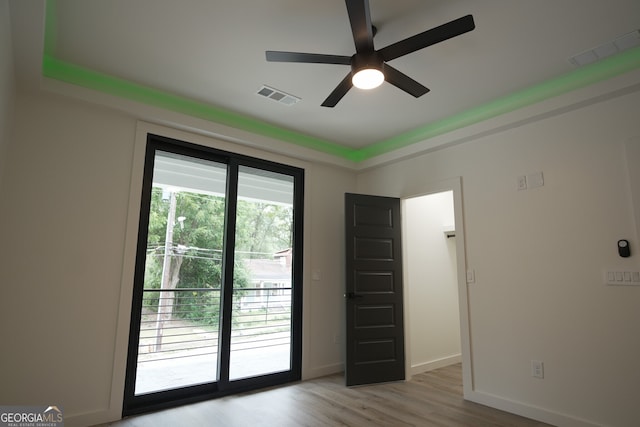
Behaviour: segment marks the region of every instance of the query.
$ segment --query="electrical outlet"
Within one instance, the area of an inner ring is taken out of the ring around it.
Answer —
[[[531,373],[532,377],[543,379],[544,377],[544,370],[543,361],[531,360]]]

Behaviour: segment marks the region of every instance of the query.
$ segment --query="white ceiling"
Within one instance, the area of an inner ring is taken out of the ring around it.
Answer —
[[[59,60],[214,106],[249,118],[348,147],[359,148],[404,134],[414,129],[468,110],[575,70],[569,57],[640,28],[640,0],[392,0],[370,0],[372,20],[378,29],[374,47],[379,48],[465,15],[472,14],[477,25],[474,31],[394,60],[390,64],[432,90],[418,100],[388,84],[369,92],[353,89],[333,108],[320,107],[321,103],[350,70],[347,66],[318,64],[274,63],[265,61],[265,50],[277,50],[352,55],[354,47],[344,0],[228,0],[56,0],[54,28],[48,28],[50,53]],[[303,99],[295,106],[286,106],[256,95],[261,85],[268,85]],[[14,39],[25,38],[32,29],[22,21],[13,24]],[[13,0],[11,6],[18,16],[29,0]]]

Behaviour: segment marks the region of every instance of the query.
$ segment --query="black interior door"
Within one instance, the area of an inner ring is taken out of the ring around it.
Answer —
[[[346,317],[347,325],[346,384],[349,386],[401,380],[405,378],[402,277],[402,256],[400,210],[400,199],[347,193],[345,197],[346,239]]]

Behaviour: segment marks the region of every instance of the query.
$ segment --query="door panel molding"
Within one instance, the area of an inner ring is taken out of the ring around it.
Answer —
[[[347,350],[345,369],[347,386],[399,380],[405,379],[402,271],[402,235],[400,215],[400,199],[347,193],[345,197],[346,289],[347,324],[346,328]]]

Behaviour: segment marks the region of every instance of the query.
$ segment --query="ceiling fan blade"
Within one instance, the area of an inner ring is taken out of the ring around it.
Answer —
[[[384,67],[385,81],[408,93],[417,98],[429,92],[430,90],[421,84],[394,68],[385,63]]]
[[[344,96],[352,87],[351,77],[352,77],[350,72],[339,84],[325,100],[320,106],[333,108]]]
[[[272,51],[266,51],[266,60],[270,62],[285,62],[308,63],[336,64],[345,65],[351,65],[351,57],[347,56],[322,54],[306,53],[294,52]]]
[[[403,40],[390,45],[378,51],[384,61],[389,61],[402,56],[449,39],[473,30],[475,25],[472,15],[467,15]]]
[[[366,53],[374,51],[373,38],[373,29],[371,21],[369,4],[368,0],[345,0],[355,45],[357,53]]]

